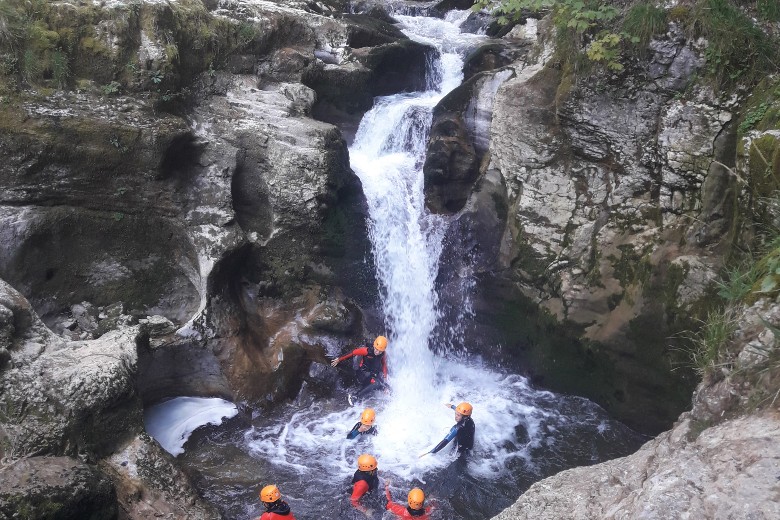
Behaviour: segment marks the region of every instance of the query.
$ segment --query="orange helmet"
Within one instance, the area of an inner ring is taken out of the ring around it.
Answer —
[[[472,405],[466,402],[461,402],[463,403],[458,404],[456,408],[456,412],[462,415],[466,416],[470,416],[472,413],[473,408]]]
[[[408,504],[411,509],[418,510],[423,508],[425,498],[425,494],[422,490],[418,488],[414,488],[409,492],[408,497]]]
[[[261,490],[259,494],[261,501],[267,503],[271,503],[275,502],[281,498],[281,493],[275,485],[268,485]]]
[[[377,462],[376,458],[371,455],[367,454],[362,454],[358,459],[358,469],[362,471],[374,471],[377,467]]]
[[[379,352],[383,352],[386,350],[388,342],[387,338],[383,336],[378,336],[374,341],[373,346],[375,350]]]
[[[368,408],[362,412],[360,421],[363,425],[370,426],[374,423],[376,415],[374,409]]]

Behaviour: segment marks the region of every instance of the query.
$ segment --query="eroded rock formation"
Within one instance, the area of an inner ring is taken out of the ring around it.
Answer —
[[[427,204],[436,211],[457,211],[466,204],[450,241],[454,247],[446,257],[455,271],[478,279],[475,306],[484,318],[473,332],[473,343],[502,344],[502,355],[515,353],[537,382],[560,390],[588,395],[637,428],[658,433],[688,406],[691,383],[683,371],[673,372],[668,348],[677,332],[691,327],[713,292],[713,282],[733,237],[737,182],[730,170],[736,160],[735,100],[717,100],[706,86],[682,101],[678,97],[702,62],[695,49],[672,28],[665,37],[651,44],[652,57],[617,75],[595,74],[586,82],[559,70],[549,60],[552,51],[539,45],[528,58],[472,77],[437,106],[440,115],[457,99],[456,116],[441,117],[432,132],[426,166]],[[494,217],[475,219],[470,207],[490,207]],[[482,190],[483,179],[501,177],[500,190]],[[493,236],[496,225],[503,229],[503,239],[482,244],[476,237]],[[482,103],[469,124],[468,107]],[[521,24],[512,31],[513,37],[526,35]],[[474,257],[481,258],[478,266],[467,268]]]
[[[569,518],[573,519],[660,518],[747,518],[768,519],[780,516],[780,505],[775,497],[778,490],[777,470],[780,459],[780,417],[775,404],[778,372],[777,359],[777,340],[768,325],[780,321],[780,307],[775,303],[763,300],[742,312],[739,321],[742,325],[735,335],[736,341],[731,350],[730,369],[721,368],[696,389],[693,410],[682,414],[674,427],[646,444],[635,454],[594,466],[568,470],[535,484],[512,506],[494,518],[498,520]]]

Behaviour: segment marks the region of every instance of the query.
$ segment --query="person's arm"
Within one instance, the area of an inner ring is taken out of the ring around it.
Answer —
[[[360,480],[353,485],[353,491],[351,496],[351,500],[354,506],[356,506],[358,500],[365,494],[369,491],[369,486],[367,482],[363,480]]]
[[[386,509],[399,516],[403,517],[406,509],[403,505],[390,501],[386,504]]]
[[[451,441],[457,436],[458,429],[458,425],[454,425],[451,429],[445,438],[430,451],[430,453],[436,453],[442,449]]]
[[[331,365],[335,367],[339,363],[354,356],[365,356],[369,353],[367,347],[363,347],[352,350],[353,351],[340,357],[336,358],[332,360]]]
[[[367,482],[362,480],[355,483],[353,487],[353,492],[351,496],[351,505],[357,510],[364,514],[364,515],[369,516],[369,511],[367,507],[359,503],[359,499],[365,494],[369,491],[369,486]]]
[[[383,372],[383,377],[385,381],[386,382],[388,374],[387,363],[387,356],[386,354],[382,356]]]
[[[355,424],[355,425],[346,436],[346,439],[352,440],[358,437],[360,433],[358,429],[359,429],[361,423],[359,422]]]

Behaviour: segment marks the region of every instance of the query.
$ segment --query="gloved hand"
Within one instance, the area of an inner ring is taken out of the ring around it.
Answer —
[[[339,358],[334,358],[331,362],[331,366],[334,367],[336,367],[337,366],[339,362]]]

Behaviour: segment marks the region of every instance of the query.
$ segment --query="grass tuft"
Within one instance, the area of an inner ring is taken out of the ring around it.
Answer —
[[[653,36],[665,32],[667,27],[667,12],[662,8],[651,3],[642,1],[631,6],[623,19],[623,31],[637,38],[640,49],[644,49],[650,41]]]
[[[776,70],[777,46],[745,13],[728,0],[699,0],[693,8],[689,22],[695,38],[701,36],[709,42],[705,52],[707,73],[714,81],[717,86],[723,86],[741,82],[753,83],[765,76],[769,71]]]

